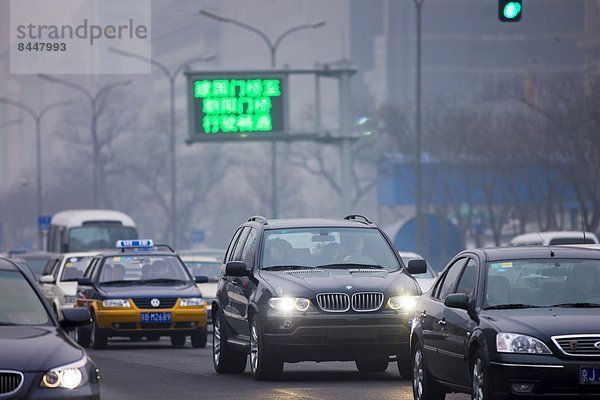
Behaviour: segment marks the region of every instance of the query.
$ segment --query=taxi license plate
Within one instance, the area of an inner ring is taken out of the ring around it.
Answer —
[[[140,322],[144,323],[157,322],[171,322],[171,313],[169,312],[142,312],[140,316]]]
[[[580,367],[580,384],[600,384],[600,367],[586,367]]]

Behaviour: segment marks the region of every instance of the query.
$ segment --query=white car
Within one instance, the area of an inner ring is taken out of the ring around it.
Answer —
[[[76,299],[78,279],[82,277],[93,257],[98,252],[76,252],[60,254],[49,259],[39,281],[44,295],[53,307],[59,319],[62,319],[61,307],[73,307]]]
[[[435,281],[437,274],[433,269],[427,261],[427,272],[420,274],[413,274],[413,276],[417,281],[423,293],[427,292],[431,287]],[[423,257],[417,253],[402,251],[398,251],[401,257],[404,264],[407,265],[410,260],[417,259],[423,259]]]
[[[197,251],[191,254],[180,253],[180,257],[190,272],[193,277],[200,276],[206,276],[209,282],[203,283],[196,283],[201,292],[203,298],[207,304],[208,316],[208,323],[212,323],[211,305],[216,296],[218,284],[221,277],[221,267],[225,251],[223,250],[222,254],[218,252],[212,252],[208,251],[203,255],[201,251]]]
[[[597,237],[593,232],[573,231],[547,231],[543,232],[532,232],[516,236],[512,238],[509,244],[512,246],[551,245],[561,245],[584,244],[596,244],[600,242]]]

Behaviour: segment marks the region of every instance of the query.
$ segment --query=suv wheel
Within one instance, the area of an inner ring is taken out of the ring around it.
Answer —
[[[283,362],[275,357],[271,353],[267,346],[263,344],[262,327],[258,316],[254,316],[251,323],[250,347],[251,347],[250,357],[251,363],[251,370],[253,375],[256,380],[274,380],[279,379],[283,370]]]
[[[381,372],[385,371],[388,367],[389,361],[387,357],[382,359],[372,360],[356,360],[356,364],[358,371],[363,372]]]
[[[239,374],[243,373],[246,367],[247,359],[247,355],[243,353],[232,350],[227,343],[227,333],[221,322],[222,317],[220,313],[215,316],[213,330],[213,343],[212,347],[213,355],[213,362],[216,372],[223,374]]]
[[[197,348],[202,348],[206,347],[207,341],[207,330],[205,326],[204,328],[200,328],[196,330],[191,333],[191,339],[192,347]]]

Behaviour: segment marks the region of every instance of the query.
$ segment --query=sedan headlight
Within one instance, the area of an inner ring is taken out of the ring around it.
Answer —
[[[180,306],[183,307],[203,306],[205,303],[204,299],[200,298],[182,298],[180,301]]]
[[[530,336],[513,333],[500,332],[496,336],[496,347],[498,352],[509,353],[547,354],[552,354],[548,347],[540,340]]]
[[[73,389],[87,383],[88,378],[85,370],[88,360],[86,355],[80,360],[70,364],[54,368],[44,374],[40,383],[40,387],[47,388],[60,388]]]
[[[311,304],[310,300],[305,298],[298,298],[278,297],[274,297],[269,300],[269,306],[274,309],[281,312],[290,312],[297,311],[302,312],[307,311]]]
[[[394,310],[401,310],[406,312],[410,312],[415,311],[418,298],[418,296],[406,295],[400,296],[394,296],[390,297],[387,303],[387,308]]]
[[[102,305],[104,306],[102,307],[124,308],[128,308],[130,307],[130,303],[128,299],[108,299],[103,301]]]

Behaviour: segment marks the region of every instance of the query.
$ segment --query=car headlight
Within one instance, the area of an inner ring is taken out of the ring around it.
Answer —
[[[278,311],[284,312],[288,312],[297,311],[302,312],[307,311],[311,304],[310,300],[305,298],[298,298],[278,297],[274,297],[270,299],[268,303],[270,307]]]
[[[40,387],[47,388],[60,388],[73,389],[87,383],[88,377],[85,368],[88,362],[87,356],[85,356],[80,360],[70,364],[54,368],[44,374],[40,383]]]
[[[205,304],[205,303],[204,299],[200,298],[182,298],[180,301],[180,306],[183,307],[201,306]]]
[[[548,347],[540,340],[530,336],[513,333],[500,332],[496,336],[496,347],[498,352],[509,353],[547,354],[552,354]]]
[[[418,296],[406,295],[400,296],[394,296],[390,297],[387,303],[387,308],[394,310],[401,310],[407,312],[411,312],[415,310],[417,302]]]
[[[103,307],[125,308],[129,308],[130,307],[130,303],[128,299],[107,299],[102,302]]]

